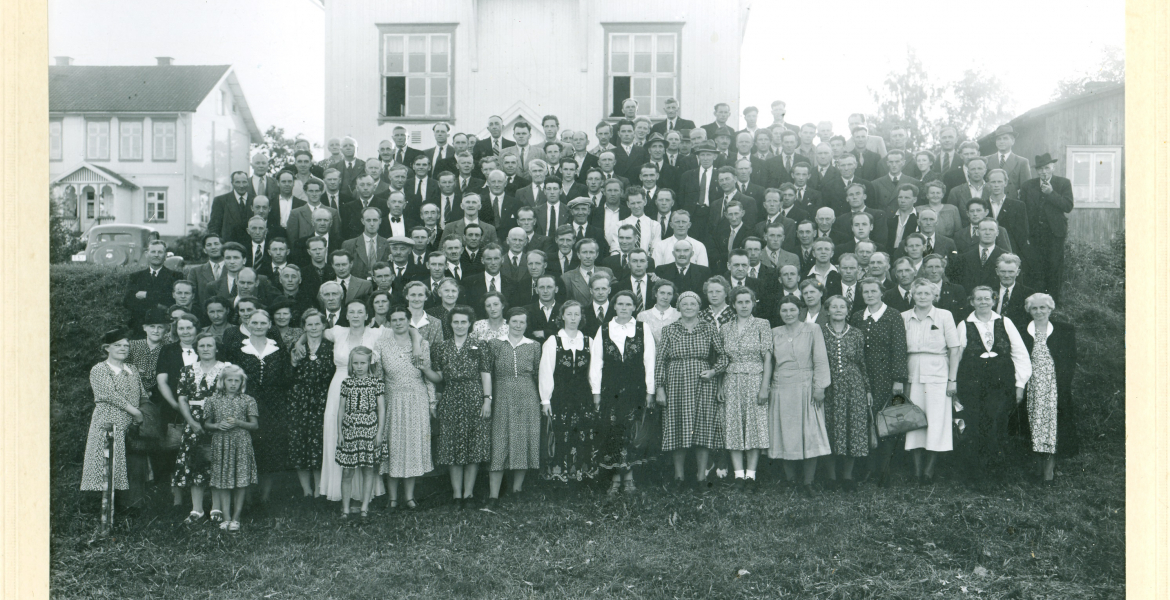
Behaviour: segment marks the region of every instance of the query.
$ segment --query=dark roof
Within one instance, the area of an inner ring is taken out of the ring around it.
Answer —
[[[153,66],[49,66],[49,112],[190,112],[195,110],[229,69],[229,65],[185,65]]]
[[[1107,97],[1124,93],[1125,84],[1121,83],[1102,85],[1088,89],[1082,94],[1072,97],[1059,100],[1036,107],[1013,119],[1009,123],[1014,127],[1019,127],[1029,122],[1061,110]],[[990,140],[994,141],[994,134],[990,133],[978,139],[981,146]]]

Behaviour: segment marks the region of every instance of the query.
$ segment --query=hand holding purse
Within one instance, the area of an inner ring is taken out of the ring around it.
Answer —
[[[875,424],[878,435],[883,438],[900,434],[928,427],[926,413],[912,402],[908,402],[904,396],[898,395],[892,398],[887,406],[877,413],[875,417]]]

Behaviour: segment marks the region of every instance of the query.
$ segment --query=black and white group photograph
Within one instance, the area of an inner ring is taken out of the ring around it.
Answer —
[[[986,0],[982,3],[603,0],[184,0],[179,2],[48,0],[49,399],[48,578],[52,598],[487,598],[1100,599],[1126,596],[1126,3],[1119,1]]]

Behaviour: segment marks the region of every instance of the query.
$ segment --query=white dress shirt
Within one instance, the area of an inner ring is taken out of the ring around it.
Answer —
[[[653,254],[654,247],[661,240],[661,228],[658,222],[644,214],[640,216],[631,215],[619,221],[618,226],[629,225],[634,226],[636,222],[640,225],[641,235],[639,242],[639,246],[647,252]],[[611,247],[616,246],[614,243]]]
[[[575,361],[578,352],[584,352],[586,348],[586,336],[578,329],[571,338],[566,329],[561,329],[555,336],[551,337],[543,343],[542,351],[539,366],[539,393],[542,405],[550,405],[551,396],[555,387],[554,377],[556,362],[557,338],[560,338],[562,347],[571,352]]]
[[[405,219],[403,215],[396,216],[388,214],[386,218],[391,230],[391,237],[407,237],[407,232],[405,226]]]
[[[984,358],[998,356],[991,351],[994,340],[994,323],[996,319],[1002,319],[1011,347],[1010,353],[1015,370],[1015,387],[1022,388],[1027,384],[1032,372],[1032,367],[1029,354],[1016,327],[1009,318],[1003,317],[993,311],[989,320],[985,322],[979,319],[973,311],[964,321],[972,323],[980,333],[982,346],[986,351],[980,356]],[[957,330],[960,348],[964,350],[968,343],[966,326],[958,326]]]
[[[674,235],[657,243],[653,251],[653,258],[656,265],[663,265],[675,262],[673,255],[673,249],[679,240]],[[688,235],[685,239],[691,243],[693,251],[690,263],[705,266],[709,266],[708,255],[704,244],[693,238]]]
[[[280,218],[280,226],[287,229],[288,219],[292,209],[293,197],[291,196],[287,198],[282,196],[279,198]]]
[[[632,319],[624,325],[619,323],[614,319],[608,323],[609,337],[624,357],[626,339],[635,336],[637,327],[641,326],[644,346],[643,351],[643,364],[645,373],[647,394],[652,394],[656,393],[654,372],[656,365],[656,343],[648,325]],[[604,363],[604,345],[602,339],[603,328],[599,328],[592,343],[589,377],[592,394],[601,394],[602,375]]]

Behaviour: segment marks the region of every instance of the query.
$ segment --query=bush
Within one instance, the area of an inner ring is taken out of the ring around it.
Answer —
[[[207,233],[202,229],[196,228],[189,232],[184,236],[171,243],[168,250],[183,258],[186,264],[190,264],[200,262],[206,258],[203,249],[203,237]]]
[[[84,242],[81,236],[69,222],[64,219],[54,203],[50,202],[50,213],[49,236],[50,252],[49,259],[52,264],[66,263],[71,262],[71,257],[84,248]]]

